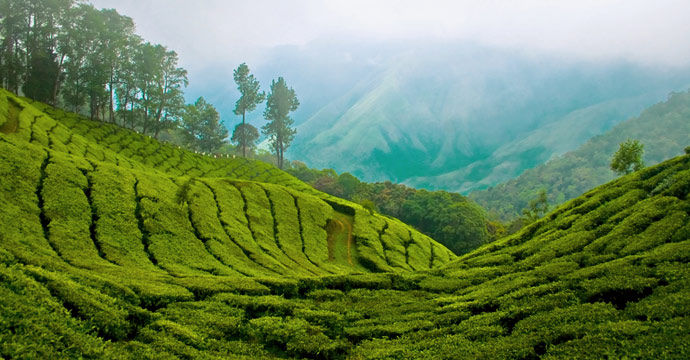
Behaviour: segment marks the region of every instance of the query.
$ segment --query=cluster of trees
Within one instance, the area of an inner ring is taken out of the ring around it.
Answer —
[[[121,124],[156,136],[163,130],[177,123],[185,110],[182,88],[188,84],[186,70],[178,66],[178,54],[162,45],[145,42],[135,32],[135,25],[131,18],[121,15],[112,9],[97,10],[90,4],[72,0],[14,0],[1,2],[0,18],[0,84],[9,90],[52,105],[87,114],[92,118]]]
[[[242,156],[247,157],[247,151],[254,152],[256,143],[259,138],[259,132],[254,126],[245,122],[246,113],[255,110],[259,104],[266,100],[266,107],[262,115],[269,122],[262,127],[262,133],[268,137],[271,150],[276,155],[277,165],[281,170],[284,166],[284,153],[294,138],[296,131],[292,126],[294,121],[288,114],[298,108],[299,102],[293,89],[287,86],[285,80],[281,77],[271,83],[270,93],[266,96],[265,92],[260,92],[260,83],[251,73],[247,65],[243,62],[234,72],[234,78],[241,96],[237,101],[234,111],[235,115],[242,115],[242,122],[237,125],[233,132],[232,141],[241,151]]]
[[[287,172],[323,192],[362,204],[366,208],[378,211],[383,214],[395,217],[412,226],[443,244],[457,254],[466,253],[494,239],[502,234],[503,228],[500,224],[488,221],[482,209],[476,204],[460,194],[441,191],[418,190],[399,184],[394,184],[389,181],[376,183],[364,183],[348,172],[338,174],[334,169],[313,170],[301,162],[293,161],[292,166]]]
[[[178,65],[178,54],[162,45],[146,42],[136,33],[134,21],[112,9],[98,10],[91,4],[76,0],[14,0],[0,2],[0,86],[18,94],[100,120],[118,124],[158,138],[163,133],[171,133],[169,140],[197,151],[214,152],[227,143],[229,134],[216,109],[201,96],[192,104],[186,104],[183,90],[188,84],[187,71]],[[242,150],[244,156],[254,145],[259,136],[257,129],[245,123],[244,115],[266,99],[267,105],[264,115],[269,122],[262,130],[270,140],[271,148],[278,158],[277,164],[282,167],[284,153],[295,135],[289,112],[295,110],[299,104],[292,89],[280,78],[272,83],[268,96],[258,90],[260,86],[245,64],[241,64],[235,72],[234,78],[242,95],[237,103],[235,114],[243,116],[242,123],[235,128],[232,139]]]

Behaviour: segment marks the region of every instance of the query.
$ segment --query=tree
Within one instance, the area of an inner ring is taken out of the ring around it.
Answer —
[[[187,86],[188,82],[186,70],[177,66],[178,56],[174,51],[168,51],[166,47],[158,44],[145,43],[138,46],[134,58],[136,65],[134,72],[134,80],[136,84],[136,92],[139,96],[136,102],[142,117],[142,132],[147,133],[152,130],[156,138],[161,130],[172,127],[175,123],[174,119],[176,115],[182,112],[183,102],[182,88]]]
[[[266,108],[263,115],[265,119],[269,121],[266,125],[262,127],[262,132],[269,137],[271,148],[277,158],[278,168],[283,169],[284,151],[287,149],[294,138],[296,130],[290,127],[295,121],[288,116],[290,112],[296,110],[299,105],[299,102],[293,89],[288,87],[282,77],[278,77],[278,81],[273,80],[271,86],[271,92],[268,94]]]
[[[0,4],[0,85],[17,94],[22,85],[26,86],[30,94],[40,96],[43,101],[54,103],[54,97],[52,93],[53,84],[48,82],[59,78],[59,68],[53,66],[61,39],[62,29],[66,27],[66,22],[70,21],[68,14],[70,9],[74,4],[74,0],[2,0]],[[54,73],[48,74],[48,70],[54,70]]]
[[[191,148],[210,153],[216,151],[225,144],[228,136],[228,132],[215,107],[209,103],[201,96],[194,104],[187,105],[182,116],[182,127],[188,146]]]
[[[240,130],[237,134],[233,131],[233,142],[236,142],[242,149],[242,156],[246,158],[246,149],[259,137],[252,139],[245,137],[251,135],[256,132],[258,136],[256,128],[251,125],[245,126],[245,114],[254,110],[256,106],[265,100],[265,92],[259,92],[259,83],[254,76],[249,73],[249,69],[246,63],[241,63],[234,72],[234,79],[242,96],[237,100],[234,112],[237,115],[242,115],[242,121],[241,126],[236,126],[235,131]]]
[[[115,95],[117,107],[117,116],[121,119],[123,127],[127,127],[129,123],[129,128],[133,129],[135,125],[135,103],[137,99],[138,89],[136,85],[137,67],[135,63],[135,58],[137,55],[137,50],[143,42],[139,36],[132,34],[128,39],[124,49],[120,54],[119,66],[116,71],[116,82]]]
[[[259,134],[257,128],[250,124],[240,123],[235,128],[231,140],[233,143],[237,144],[238,147],[242,149],[242,155],[246,158],[246,149],[249,149],[252,153],[254,150],[256,141],[259,139]]]
[[[109,122],[115,122],[115,111],[114,106],[115,86],[119,81],[118,76],[118,69],[125,65],[126,57],[122,55],[129,50],[128,46],[133,35],[135,27],[132,18],[120,15],[115,9],[103,9],[100,11],[103,24],[100,40],[101,44],[101,50],[99,54],[104,60],[104,67],[107,71],[108,99],[108,118]]]
[[[529,201],[528,207],[522,210],[524,216],[527,223],[531,223],[539,219],[547,212],[549,207],[547,194],[545,189],[541,189],[537,197]]]
[[[42,52],[35,52],[32,56],[30,62],[30,69],[27,81],[22,88],[24,94],[28,97],[41,102],[50,103],[53,101],[53,88],[58,72],[58,65],[55,54],[49,49]]]
[[[160,59],[161,64],[155,87],[156,90],[154,98],[157,103],[157,107],[153,113],[154,133],[154,138],[158,137],[160,130],[174,127],[176,124],[177,115],[181,113],[184,106],[184,100],[182,88],[188,86],[187,71],[181,67],[177,67],[178,55],[173,51],[168,51],[163,47],[164,51]]]
[[[644,167],[644,164],[642,158],[644,151],[644,145],[637,140],[628,139],[624,142],[620,143],[618,151],[614,155],[610,164],[610,168],[619,175],[624,174],[628,174],[634,171],[638,171]]]

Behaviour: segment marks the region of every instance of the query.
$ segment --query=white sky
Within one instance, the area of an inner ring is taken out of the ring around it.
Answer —
[[[690,0],[582,0],[572,1],[542,0],[501,1],[495,0],[452,1],[364,0],[195,0],[91,0],[97,8],[115,8],[122,14],[132,17],[137,25],[137,31],[145,40],[165,45],[179,53],[182,66],[193,72],[225,61],[232,67],[244,61],[251,63],[260,62],[264,50],[279,45],[301,45],[316,39],[358,39],[378,41],[433,38],[447,40],[472,41],[476,43],[573,56],[586,59],[622,59],[652,65],[690,65]]]

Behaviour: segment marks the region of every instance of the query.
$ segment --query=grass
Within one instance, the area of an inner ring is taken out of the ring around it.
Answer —
[[[239,159],[213,159],[190,153],[113,126],[97,124],[44,106],[39,111],[20,98],[13,100],[23,107],[16,133],[0,134],[0,218],[0,355],[4,358],[266,358],[365,359],[417,358],[421,359],[488,358],[687,358],[690,353],[690,226],[690,155],[677,157],[599,187],[568,202],[517,233],[457,258],[441,245],[392,218],[372,214],[357,205],[310,190],[301,190],[300,182],[272,167]]]

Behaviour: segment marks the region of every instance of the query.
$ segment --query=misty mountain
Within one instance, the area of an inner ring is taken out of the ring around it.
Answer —
[[[392,180],[417,187],[465,192],[490,186],[515,177],[524,171],[577,147],[593,136],[600,134],[662,99],[671,91],[686,89],[690,81],[690,72],[685,69],[660,69],[617,61],[597,62],[468,44],[446,43],[397,43],[381,46],[371,43],[343,43],[316,42],[301,46],[288,46],[271,49],[265,58],[274,60],[256,65],[253,69],[264,85],[281,75],[295,90],[302,106],[293,115],[299,130],[287,157],[306,162],[310,167],[335,169],[340,172],[348,171],[366,181]],[[221,110],[235,106],[231,70],[222,98],[216,105]],[[263,123],[260,109],[251,114],[250,121],[259,128]],[[225,120],[231,130],[234,123]]]

